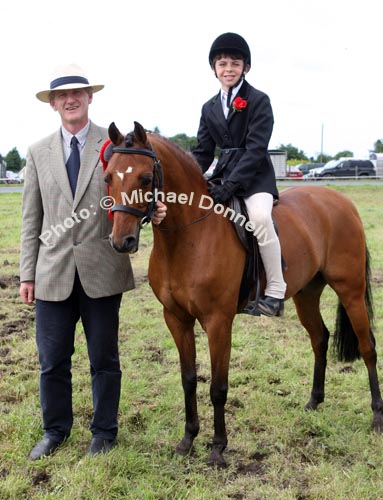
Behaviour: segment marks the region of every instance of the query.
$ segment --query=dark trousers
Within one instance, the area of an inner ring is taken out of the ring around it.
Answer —
[[[121,376],[118,347],[119,310],[122,294],[94,299],[86,295],[76,275],[73,291],[68,299],[58,302],[36,300],[36,335],[40,366],[40,398],[43,420],[44,436],[57,441],[61,441],[70,435],[73,422],[72,402],[71,359],[73,353],[76,324],[81,317],[86,337],[90,368],[93,402],[93,418],[90,428],[94,437],[111,439],[116,436],[118,428],[117,417],[121,385]]]

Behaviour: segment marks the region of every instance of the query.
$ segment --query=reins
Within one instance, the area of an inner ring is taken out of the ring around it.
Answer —
[[[174,226],[162,226],[162,224],[158,226],[155,226],[161,231],[175,231],[180,230],[195,224],[205,219],[213,213],[214,209],[212,208],[204,215],[188,223],[180,225]]]

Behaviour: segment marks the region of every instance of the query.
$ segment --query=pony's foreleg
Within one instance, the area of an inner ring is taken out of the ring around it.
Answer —
[[[197,385],[196,362],[196,353],[194,329],[195,320],[182,322],[170,312],[164,309],[164,318],[176,344],[179,354],[182,383],[184,393],[185,413],[185,432],[183,437],[177,446],[175,451],[177,455],[186,456],[191,450],[195,438],[198,434],[199,430],[199,423],[197,407],[196,391]]]
[[[207,330],[208,334],[209,346],[211,362],[211,378],[210,395],[214,410],[214,433],[212,450],[208,462],[209,465],[215,465],[221,467],[225,466],[226,462],[223,453],[227,445],[227,437],[225,421],[225,405],[227,400],[228,386],[228,376],[231,348],[231,323],[226,325],[227,321],[222,321],[218,327]]]
[[[304,408],[307,410],[316,410],[319,404],[324,401],[325,393],[325,380],[327,361],[327,356],[329,333],[323,321],[320,313],[319,304],[320,296],[324,286],[315,287],[311,286],[297,294],[293,298],[300,321],[307,331],[310,337],[311,343],[315,358],[314,365],[313,384],[310,399]]]
[[[309,402],[305,406],[305,410],[316,410],[319,404],[323,402],[325,397],[325,381],[327,362],[327,356],[329,332],[322,320],[321,322],[321,327],[316,330],[317,334],[313,335],[313,330],[310,331],[310,337],[315,359],[314,364],[314,368],[312,389]]]

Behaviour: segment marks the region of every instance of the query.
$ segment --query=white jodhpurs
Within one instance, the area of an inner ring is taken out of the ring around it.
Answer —
[[[247,209],[250,221],[254,224],[255,228],[254,235],[257,239],[260,253],[264,265],[266,276],[266,284],[265,295],[276,298],[281,299],[285,298],[286,284],[282,275],[281,252],[279,239],[275,231],[272,220],[273,196],[269,193],[260,192],[262,193],[256,193],[244,199]]]

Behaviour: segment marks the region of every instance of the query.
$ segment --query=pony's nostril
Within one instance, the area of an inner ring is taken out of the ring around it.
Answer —
[[[130,235],[125,237],[122,245],[124,250],[130,253],[136,252],[138,248],[138,244],[137,240],[135,236]]]

